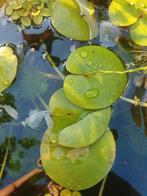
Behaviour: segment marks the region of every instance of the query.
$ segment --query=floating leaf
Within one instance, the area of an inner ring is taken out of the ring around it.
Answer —
[[[71,103],[66,97],[64,93],[63,89],[60,89],[56,91],[52,96],[49,103],[49,111],[53,119],[54,123],[54,128],[53,126],[52,132],[56,132],[57,133],[59,132],[66,127],[76,122],[77,120],[82,118],[90,112],[91,111],[85,110]]]
[[[5,14],[8,16],[10,16],[12,14],[13,10],[12,6],[7,6],[5,10]]]
[[[54,27],[57,31],[63,35],[72,39],[84,41],[94,38],[96,35],[96,33],[94,32],[91,38],[91,27],[89,27],[89,23],[80,15],[81,11],[80,8],[76,2],[77,1],[72,0],[68,1],[64,0],[57,0],[54,7],[52,11],[51,18],[52,23]],[[93,21],[94,19],[89,16],[93,23]],[[93,27],[92,31],[94,29]],[[89,22],[91,22],[90,20]],[[92,23],[90,24],[92,25]],[[91,3],[90,4],[91,6]],[[95,24],[96,26],[96,23]]]
[[[81,115],[83,112],[85,110],[71,103],[66,97],[62,88],[58,90],[51,96],[51,98],[49,102],[49,107],[50,115],[51,113],[53,117],[54,115],[58,116],[65,115],[69,116],[76,115]]]
[[[138,18],[141,14],[140,10],[138,10],[135,6],[135,4],[137,0],[132,1],[132,0],[131,1],[125,0],[121,1],[123,0],[113,0],[110,5],[108,13],[111,21],[114,25],[121,26],[127,26],[136,22]]]
[[[60,160],[53,156],[53,152],[56,147],[53,147],[49,142],[50,132],[46,131],[43,137],[41,145],[41,158],[43,167],[48,175],[49,175],[51,179],[60,184],[60,185],[69,189],[76,190],[83,190],[95,185],[98,182],[104,178],[110,169],[113,163],[115,155],[115,143],[112,135],[110,131],[106,131],[102,138],[101,138],[96,142],[93,144],[89,146],[89,155],[87,156],[82,155],[77,158],[74,162],[70,161],[66,156],[61,158]],[[69,148],[63,148],[64,153],[68,155]]]
[[[68,126],[60,131],[58,138],[58,144],[66,147],[79,148],[87,146],[93,143],[101,137],[106,129],[108,125],[110,118],[111,111],[110,108],[108,108],[106,109],[100,110],[89,114],[84,118],[76,123],[75,123],[70,126]]]
[[[21,17],[21,21],[22,25],[26,26],[24,27],[29,27],[31,25],[31,21],[29,17],[25,16],[27,17]]]
[[[18,1],[13,0],[9,0],[6,5],[5,8],[5,14],[11,18],[11,19],[21,23],[24,27],[30,27],[32,23],[39,26],[41,25],[43,21],[43,17],[49,17],[51,13],[51,10],[54,4],[54,0],[43,1],[37,0],[31,0],[33,1],[27,0],[16,0]]]
[[[71,73],[75,75],[70,75],[65,78],[64,83],[64,91],[67,97],[71,102],[80,107],[88,109],[96,109],[103,108],[109,106],[117,100],[122,93],[126,85],[127,79],[127,74],[119,74],[116,72],[124,72],[124,68],[123,64],[117,56],[109,50],[98,46],[85,46],[78,49],[72,52],[68,59],[66,63],[66,69]]]
[[[11,17],[12,20],[17,20],[21,17],[20,16],[19,12],[15,11],[13,11]]]
[[[33,21],[35,25],[41,25],[41,24],[43,20],[43,16],[42,15],[38,15],[38,16],[33,17]]]
[[[48,8],[43,8],[41,11],[41,15],[47,17],[49,17],[51,14],[51,10]]]
[[[138,21],[138,22],[132,25],[130,29],[130,34],[132,39],[136,44],[140,45],[147,46],[147,16],[143,16],[145,17],[141,17]]]
[[[8,46],[1,46],[0,49],[0,92],[4,91],[12,82],[14,79],[16,74],[18,62],[18,59],[16,55],[12,53],[14,53],[14,52],[12,48]]]

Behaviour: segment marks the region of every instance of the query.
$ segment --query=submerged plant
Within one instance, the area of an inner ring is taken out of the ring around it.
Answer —
[[[14,49],[13,51],[12,47],[8,46],[1,46],[0,49],[0,93],[6,89],[13,81],[15,77],[17,69],[18,63],[18,59],[16,55],[14,53]]]
[[[131,25],[130,30],[130,35],[132,39],[136,44],[140,45],[147,46],[147,1],[145,0],[113,0],[111,4],[110,3],[109,11],[108,11],[110,19],[112,23],[118,26],[127,26]]]

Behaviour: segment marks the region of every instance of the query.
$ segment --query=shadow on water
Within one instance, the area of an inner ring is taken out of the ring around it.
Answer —
[[[129,183],[119,176],[114,173],[115,172],[110,172],[107,178],[107,179],[104,190],[103,195],[104,196],[141,196],[141,194],[134,189]],[[43,196],[43,195],[45,192],[46,191],[44,187],[48,184],[49,181],[48,180],[43,174],[40,174],[26,183],[20,188],[12,194],[10,195],[13,196],[26,196],[29,192],[29,196],[36,196],[38,195]],[[83,196],[98,196],[99,188],[100,190],[101,183],[99,183],[99,184],[91,188],[84,191],[81,191],[82,195]]]

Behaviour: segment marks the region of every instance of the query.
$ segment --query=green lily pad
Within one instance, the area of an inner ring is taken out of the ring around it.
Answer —
[[[13,7],[9,5],[9,7],[8,5],[5,9],[5,13],[8,17],[9,16],[11,15],[13,11]]]
[[[136,44],[140,45],[147,46],[147,16],[143,16],[145,17],[141,17],[138,21],[138,22],[132,25],[130,29],[130,34],[132,39]]]
[[[108,13],[111,21],[114,25],[121,26],[127,26],[132,24],[136,22],[138,18],[141,14],[141,11],[138,9],[137,9],[135,5],[136,5],[137,0],[129,1],[131,0],[113,0],[110,5]]]
[[[31,25],[31,21],[29,17],[25,16],[27,17],[23,16],[25,17],[21,17],[21,21],[22,25],[26,26],[24,27],[29,27]]]
[[[97,26],[93,16],[91,17],[89,13],[88,23],[84,18],[84,17],[80,15],[81,11],[81,10],[78,4],[75,0],[65,1],[67,0],[56,0],[55,3],[55,5],[52,11],[51,16],[51,20],[54,27],[57,31],[63,35],[72,39],[84,41],[86,41],[95,37],[97,33],[95,33],[95,29],[93,26],[93,24]],[[89,26],[91,23],[92,28]],[[87,12],[86,19],[88,14]],[[92,30],[92,34],[91,32]]]
[[[11,19],[14,20],[18,20],[21,16],[19,12],[15,10],[15,11],[12,12]]]
[[[110,120],[111,110],[110,108],[105,108],[107,109],[100,110],[89,114],[84,118],[76,123],[75,123],[70,126],[68,126],[60,131],[59,134],[57,143],[62,146],[74,148],[78,148],[85,147],[93,143],[101,137],[108,126],[109,120]]]
[[[43,8],[41,11],[41,15],[45,17],[47,17],[51,16],[51,10],[48,8]]]
[[[49,111],[53,119],[54,123],[53,129],[51,131],[58,134],[61,130],[70,125],[76,122],[77,122],[78,119],[82,118],[86,115],[92,111],[84,110],[84,109],[77,106],[71,103],[66,97],[64,93],[63,89],[59,89],[52,95],[50,100],[49,103]]]
[[[53,147],[49,142],[50,132],[46,131],[43,137],[41,144],[41,155],[42,165],[45,171],[49,176],[53,180],[60,185],[69,189],[76,190],[81,190],[89,188],[93,186],[104,178],[110,170],[114,160],[115,156],[115,143],[112,135],[110,131],[106,131],[102,138],[93,144],[89,146],[89,150],[79,149],[74,150],[67,148],[63,148],[59,146]],[[75,161],[70,160],[69,157],[71,155],[76,157]],[[85,151],[85,154],[80,152]],[[77,155],[79,151],[79,157]]]
[[[14,54],[13,54],[14,52],[12,48],[8,46],[1,46],[0,49],[0,92],[4,91],[12,82],[14,79],[16,74],[18,62],[17,56]]]
[[[61,116],[68,115],[66,116],[79,115],[77,116],[81,115],[82,112],[83,114],[84,109],[77,106],[71,103],[66,97],[62,88],[58,90],[51,96],[51,98],[49,102],[49,111],[52,116],[59,116],[63,115]]]
[[[138,0],[136,4],[136,7],[140,9],[144,14],[147,14],[147,1],[145,0]]]
[[[43,21],[43,16],[41,15],[37,15],[39,16],[34,16],[33,19],[34,24],[37,25],[41,25]]]
[[[123,64],[117,56],[109,50],[102,47],[96,46],[85,46],[80,48],[79,48],[72,52],[68,59],[66,63],[66,67],[69,72],[75,75],[70,75],[65,78],[64,83],[64,90],[65,94],[70,101],[74,104],[80,107],[87,109],[98,109],[106,107],[112,105],[120,96],[124,90],[127,82],[127,74],[120,74],[116,72],[123,72],[124,68]]]

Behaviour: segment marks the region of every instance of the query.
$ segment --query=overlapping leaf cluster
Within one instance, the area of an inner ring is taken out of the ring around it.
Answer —
[[[5,6],[5,14],[10,17],[11,17],[12,20],[21,22],[22,25],[26,27],[32,26],[31,25],[32,23],[36,25],[41,25],[44,17],[49,17],[51,13],[51,8],[52,4],[50,0],[8,0],[7,4]]]
[[[25,27],[30,27],[31,25],[35,25],[39,26],[42,24],[44,17],[51,17],[51,21],[54,28],[61,34],[71,39],[79,40],[84,41],[95,38],[97,36],[98,32],[98,28],[95,16],[94,15],[94,7],[92,3],[86,0],[72,0],[68,1],[64,0],[8,0],[8,1],[5,7],[5,14],[10,17],[12,21],[16,21],[18,22]]]
[[[127,79],[126,74],[119,76],[115,72],[124,70],[122,62],[110,51],[104,48],[97,46],[85,46],[78,49],[71,53],[66,63],[66,68],[71,74],[65,78],[64,82],[63,89],[60,89],[53,94],[49,102],[49,111],[53,119],[54,124],[52,128],[48,129],[44,134],[41,145],[41,158],[43,167],[48,175],[56,182],[65,187],[74,190],[80,190],[88,188],[94,185],[107,175],[113,163],[115,155],[115,143],[112,135],[108,128],[108,126],[111,114],[111,110],[110,106],[121,94],[125,87]],[[109,70],[114,71],[114,73],[108,74]],[[105,56],[105,59],[100,57]]]

